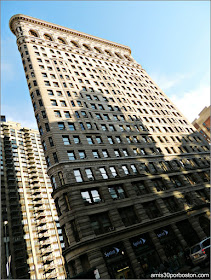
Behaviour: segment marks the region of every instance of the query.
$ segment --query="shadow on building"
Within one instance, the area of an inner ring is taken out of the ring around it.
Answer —
[[[48,173],[51,179],[54,190],[53,194],[63,233],[65,244],[63,255],[66,260],[70,279],[84,277],[98,269],[102,278],[109,277],[113,279],[126,278],[134,279],[139,278],[150,278],[150,274],[162,270],[161,263],[165,265],[171,273],[177,271],[186,264],[186,249],[210,235],[209,228],[209,171],[208,144],[197,132],[189,133],[177,138],[177,134],[159,133],[164,144],[155,140],[157,134],[150,132],[140,119],[126,120],[121,120],[115,123],[107,119],[97,119],[93,109],[88,109],[91,103],[109,104],[109,101],[102,102],[91,100],[86,102],[86,107],[79,109],[77,104],[74,112],[77,122],[70,119],[49,123],[48,131],[42,130],[43,139],[51,139],[53,144],[45,142],[48,155],[47,163],[49,167]],[[122,111],[101,112],[97,109],[96,113],[110,115],[125,115]],[[116,127],[114,131],[111,125],[115,127],[121,126],[133,126],[132,130],[119,131]],[[88,94],[102,97],[102,93],[81,91],[80,95],[84,97]],[[64,148],[61,136],[69,136],[70,144]],[[67,150],[74,152],[72,160],[67,160]],[[93,150],[97,151],[101,155],[93,160]],[[79,135],[79,141],[76,145],[72,138]],[[107,150],[108,156],[104,158],[102,154],[102,149]],[[85,151],[85,157],[80,158],[79,151]],[[119,150],[120,156],[115,157],[114,150]],[[108,137],[113,138],[113,144],[108,142]],[[87,143],[88,137],[92,139],[93,143]],[[101,137],[102,143],[97,142],[97,137]],[[174,137],[174,142],[170,142],[170,135]],[[60,158],[66,157],[66,161],[60,162]],[[91,191],[96,191],[94,200]],[[121,137],[121,142],[117,142],[117,136]],[[91,173],[87,174],[85,169],[90,169]],[[122,150],[127,149],[127,156]],[[180,152],[174,151],[177,146]],[[45,124],[49,120],[46,115]],[[78,99],[80,102],[85,99]]]
[[[26,245],[26,240],[24,237],[25,234],[24,227],[22,223],[23,219],[23,214],[21,206],[21,201],[24,197],[20,197],[20,193],[19,190],[22,186],[22,182],[17,178],[15,168],[15,164],[18,162],[14,162],[14,149],[16,145],[15,141],[11,140],[8,132],[8,137],[6,132],[7,128],[4,128],[4,138],[1,138],[1,142],[2,148],[4,155],[4,166],[2,174],[2,179],[1,192],[4,195],[1,197],[2,213],[2,217],[4,241],[4,248],[2,254],[2,263],[4,263],[4,267],[2,273],[3,279],[9,278],[14,279],[30,279],[29,271],[29,267],[27,261],[28,257],[28,253]]]

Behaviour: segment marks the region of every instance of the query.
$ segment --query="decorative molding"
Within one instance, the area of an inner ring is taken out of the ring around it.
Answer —
[[[120,48],[127,51],[131,54],[131,49],[127,46],[126,46],[116,43],[103,39],[84,33],[74,30],[67,28],[54,24],[50,23],[31,17],[20,14],[19,14],[12,16],[9,22],[9,25],[10,29],[15,36],[15,31],[13,28],[13,24],[17,21],[24,21],[39,25],[41,25],[48,28],[57,30],[63,32],[71,34],[75,36],[82,37],[86,39],[94,41],[105,44],[109,46]]]

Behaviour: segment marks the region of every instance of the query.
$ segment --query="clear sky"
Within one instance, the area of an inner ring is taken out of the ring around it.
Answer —
[[[210,105],[210,1],[1,1],[1,114],[5,114],[8,120],[21,122],[25,126],[37,128],[20,55],[17,48],[15,36],[11,32],[8,25],[10,17],[20,13],[44,20],[129,46],[132,51],[132,56],[140,64],[187,118],[191,122],[204,107]]]

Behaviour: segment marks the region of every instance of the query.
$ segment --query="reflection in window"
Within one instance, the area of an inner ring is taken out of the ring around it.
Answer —
[[[111,186],[109,187],[108,188],[109,192],[111,196],[113,199],[114,200],[118,199],[122,199],[126,198],[126,195],[122,186]]]
[[[75,169],[77,170],[74,170],[74,175],[77,183],[78,182],[83,182],[83,181],[80,170],[79,169]]]
[[[108,179],[108,176],[106,171],[104,167],[100,168],[99,169],[103,178],[104,179]]]
[[[84,201],[84,204],[87,205],[91,204],[100,203],[102,201],[99,193],[97,189],[93,189],[91,190],[81,191],[81,195]]]

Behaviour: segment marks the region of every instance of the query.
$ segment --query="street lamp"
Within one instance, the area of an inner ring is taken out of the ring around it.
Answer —
[[[7,259],[6,267],[7,275],[7,279],[12,279],[10,271],[10,267],[11,257],[9,254],[9,247],[8,243],[9,243],[7,236],[7,227],[8,221],[4,221],[5,236],[6,252],[6,261]]]

